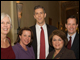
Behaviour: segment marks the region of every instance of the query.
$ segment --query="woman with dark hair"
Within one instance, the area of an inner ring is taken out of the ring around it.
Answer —
[[[48,59],[76,59],[75,56],[74,52],[73,51],[66,48],[65,46],[67,45],[68,41],[68,40],[64,32],[59,30],[54,30],[50,36],[49,39],[49,44],[54,47],[54,50],[50,52],[47,58]]]
[[[13,47],[12,46],[14,53],[15,51],[16,59],[35,59],[34,50],[33,52],[33,47],[31,45],[33,37],[33,34],[30,28],[25,27],[21,29],[18,34],[17,39],[14,46]]]

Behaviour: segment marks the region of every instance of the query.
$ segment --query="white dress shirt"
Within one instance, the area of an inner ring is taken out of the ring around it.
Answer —
[[[71,37],[71,47],[72,46],[76,33],[74,33]],[[70,35],[68,34],[67,33],[68,42],[70,39],[70,37],[69,39]]]
[[[35,26],[36,27],[36,31],[37,43],[37,59],[39,59],[40,53],[40,37],[41,29],[41,25],[40,27],[37,23]],[[48,56],[49,52],[49,48],[48,37],[47,27],[45,23],[42,27],[43,27],[45,38],[45,51],[46,49],[45,54],[46,55],[45,58]]]

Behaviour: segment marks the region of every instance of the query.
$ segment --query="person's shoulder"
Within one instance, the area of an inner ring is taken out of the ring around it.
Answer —
[[[33,32],[35,29],[35,25],[34,25],[30,27],[29,27]]]
[[[32,26],[29,27],[32,28],[36,26],[34,25]]]
[[[17,43],[13,46],[11,47],[14,49],[18,49],[18,43]]]
[[[69,49],[68,48],[69,53],[74,53],[74,51]]]
[[[75,41],[79,43],[79,34],[80,33],[76,32],[75,39]]]
[[[57,27],[47,24],[46,23],[47,27],[57,29]]]
[[[77,32],[76,33],[76,34],[79,38],[79,33]]]
[[[70,49],[65,48],[67,49],[66,50],[65,49],[66,53],[72,54],[70,53],[74,53],[74,51]]]
[[[69,48],[67,54],[74,57],[75,58],[76,58],[75,55],[74,51],[70,49]]]
[[[66,48],[64,52],[65,54],[63,55],[67,57],[65,58],[74,59],[76,58],[75,55],[74,51],[70,49],[68,49]]]

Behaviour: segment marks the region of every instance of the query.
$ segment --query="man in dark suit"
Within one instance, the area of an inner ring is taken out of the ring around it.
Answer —
[[[50,46],[48,42],[48,38],[50,34],[51,34],[53,30],[58,29],[56,27],[46,24],[45,20],[46,16],[46,14],[45,10],[42,6],[38,5],[39,6],[35,6],[34,9],[34,17],[36,20],[36,24],[35,25],[30,27],[32,29],[34,37],[34,39],[32,43],[32,44],[34,51],[36,59],[40,59],[40,46],[41,42],[40,44],[40,38],[41,28],[39,27],[42,27],[44,31],[45,41],[45,59],[49,53],[49,52],[53,50],[53,47]]]
[[[67,34],[68,42],[70,39],[69,38],[71,35],[71,47],[69,46],[71,50],[73,50],[77,59],[79,59],[79,35],[77,31],[76,32],[76,28],[78,28],[78,19],[73,15],[69,17],[68,17],[66,21],[65,27],[67,28]],[[67,47],[68,49],[68,46]]]

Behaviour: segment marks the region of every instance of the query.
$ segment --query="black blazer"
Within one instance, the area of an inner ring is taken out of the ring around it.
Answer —
[[[76,59],[75,55],[73,51],[68,49],[64,47],[63,47],[59,53],[53,58],[56,59]],[[53,53],[54,55],[55,50],[54,50],[50,52],[47,58],[48,59],[52,59],[53,57]]]
[[[77,32],[76,35],[74,39],[73,43],[71,47],[71,50],[73,50],[75,54],[77,60],[78,58],[79,60],[79,34]]]
[[[35,25],[30,27],[33,32],[34,37],[33,40],[32,44],[35,55],[36,60],[37,58],[37,40],[36,33],[36,29]],[[58,29],[56,27],[46,24],[47,25],[48,37],[48,39],[53,30]],[[49,52],[53,50],[53,47],[51,46],[49,46]]]

